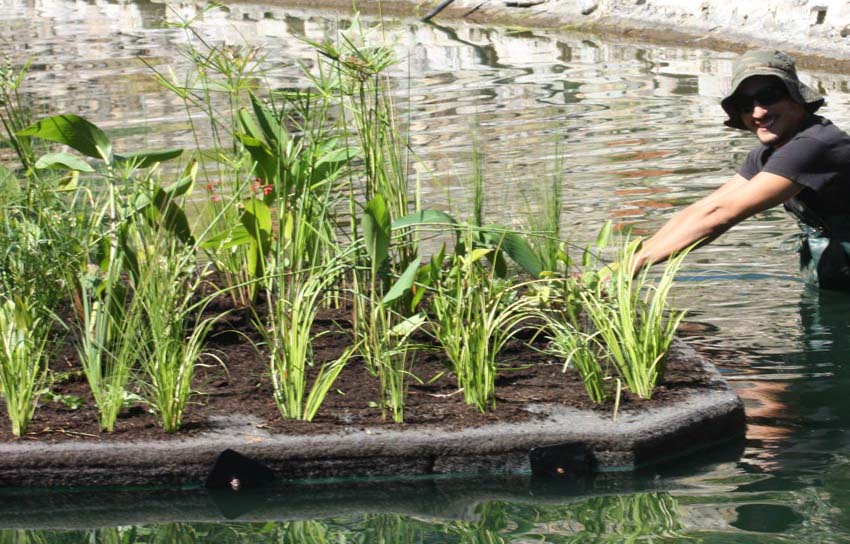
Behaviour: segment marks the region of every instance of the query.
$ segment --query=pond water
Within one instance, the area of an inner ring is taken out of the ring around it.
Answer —
[[[850,542],[850,328],[850,296],[808,292],[796,275],[796,256],[783,248],[782,240],[797,229],[782,210],[772,210],[748,221],[690,257],[677,288],[677,306],[692,309],[685,333],[690,343],[714,359],[745,401],[749,426],[742,450],[720,452],[641,475],[610,477],[553,488],[535,482],[469,480],[408,483],[335,484],[287,495],[276,510],[271,497],[257,499],[271,514],[245,513],[232,522],[214,523],[188,510],[150,507],[162,514],[158,522],[141,517],[97,517],[65,506],[66,523],[34,516],[3,517],[0,543],[7,542],[670,542]],[[699,49],[698,42],[682,47],[659,47],[567,33],[490,28],[460,23],[426,26],[411,20],[387,23],[384,33],[395,43],[400,63],[391,71],[397,82],[399,105],[410,123],[426,205],[469,213],[472,142],[477,140],[485,161],[487,219],[518,226],[539,210],[559,158],[562,178],[564,232],[577,244],[591,239],[605,219],[647,233],[658,227],[672,212],[727,180],[753,143],[752,136],[722,127],[723,115],[718,103],[731,70],[732,54]],[[116,136],[116,150],[190,144],[191,134],[181,102],[157,86],[148,65],[181,73],[184,32],[165,25],[196,14],[194,4],[163,4],[145,1],[0,0],[0,50],[16,62],[33,61],[26,91],[38,111],[84,115]],[[348,16],[314,14],[277,7],[241,3],[210,13],[195,26],[214,43],[261,45],[270,60],[269,85],[288,86],[303,80],[296,61],[310,63],[315,56],[300,37],[321,41],[349,22]],[[802,71],[804,79],[829,96],[824,113],[840,126],[850,128],[850,96],[846,76]]]

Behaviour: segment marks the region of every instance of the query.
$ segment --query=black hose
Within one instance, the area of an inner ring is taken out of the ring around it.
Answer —
[[[421,20],[424,22],[427,22],[441,12],[445,8],[455,0],[443,0]]]

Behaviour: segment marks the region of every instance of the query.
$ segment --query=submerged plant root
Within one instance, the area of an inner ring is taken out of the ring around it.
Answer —
[[[444,356],[435,347],[417,354],[412,370],[422,383],[411,380],[403,425],[381,419],[379,381],[369,374],[360,358],[353,358],[341,374],[313,422],[282,420],[273,399],[266,354],[258,354],[246,336],[258,343],[248,311],[234,310],[218,324],[208,340],[206,351],[213,353],[225,363],[226,369],[211,356],[205,360],[206,366],[198,370],[194,386],[199,393],[187,408],[183,427],[175,434],[166,434],[156,423],[153,415],[140,403],[122,410],[113,433],[99,432],[96,409],[72,344],[62,346],[51,364],[55,378],[49,399],[42,398],[26,435],[19,439],[14,437],[5,414],[0,423],[0,441],[20,440],[50,442],[74,440],[105,441],[114,440],[171,439],[196,435],[210,428],[210,416],[240,414],[253,415],[262,427],[274,433],[306,434],[364,430],[377,427],[404,429],[437,426],[452,429],[477,426],[495,422],[522,422],[537,417],[526,410],[528,403],[553,403],[610,413],[612,405],[596,406],[589,401],[582,382],[574,370],[562,371],[562,363],[515,340],[498,359],[504,367],[496,381],[496,409],[483,414],[465,404]],[[650,401],[640,400],[625,391],[620,410],[662,406],[676,401],[695,389],[712,387],[706,374],[672,357],[668,364],[666,377]],[[350,343],[349,313],[338,310],[322,311],[314,326],[317,331],[326,331],[313,346],[318,361],[335,359]],[[209,310],[219,312],[228,308],[229,299],[222,297]],[[83,405],[74,409],[61,400],[75,397],[82,399]]]

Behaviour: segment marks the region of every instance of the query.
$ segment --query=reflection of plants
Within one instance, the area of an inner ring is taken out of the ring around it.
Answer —
[[[676,536],[684,527],[679,513],[677,500],[668,493],[636,493],[638,494],[604,497],[595,497],[569,507],[570,517],[580,524],[583,530],[575,536],[574,542],[605,542],[615,543],[644,541],[645,538]]]
[[[12,433],[16,436],[23,436],[35,410],[38,397],[46,376],[46,350],[51,324],[45,311],[35,306],[31,302],[21,298],[11,299],[2,296],[0,300],[0,391],[5,402],[7,414],[12,424]]]

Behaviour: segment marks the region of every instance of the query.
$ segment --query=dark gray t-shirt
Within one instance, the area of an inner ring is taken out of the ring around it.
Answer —
[[[785,204],[786,209],[806,222],[818,226],[813,221],[812,212],[816,217],[832,214],[850,214],[850,136],[823,117],[812,115],[797,134],[790,140],[778,149],[762,144],[752,150],[738,172],[743,178],[750,179],[762,171],[779,175],[803,185],[804,189]]]

